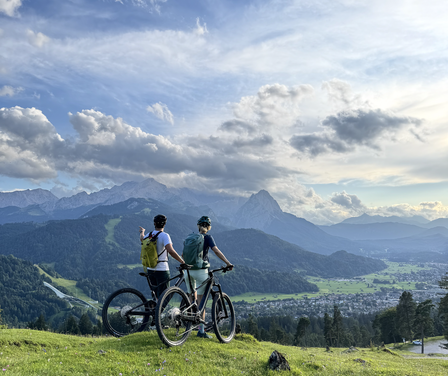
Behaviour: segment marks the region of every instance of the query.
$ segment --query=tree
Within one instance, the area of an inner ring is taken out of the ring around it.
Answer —
[[[34,324],[34,329],[38,330],[42,330],[44,331],[48,330],[48,326],[46,322],[45,318],[43,314],[41,314]]]
[[[332,329],[334,336],[336,340],[336,346],[339,347],[340,343],[340,339],[342,338],[344,333],[343,324],[343,320],[342,315],[338,307],[335,304],[334,309],[333,318]]]
[[[430,315],[431,311],[434,306],[431,299],[429,299],[418,304],[415,311],[414,328],[420,332],[421,339],[422,345],[422,349],[421,353],[424,354],[424,340],[425,332],[430,333],[433,329],[433,321]]]
[[[328,313],[325,313],[324,316],[324,335],[326,342],[327,346],[331,347],[332,345],[333,347],[333,331],[332,324],[333,326],[333,321],[331,317]]]
[[[65,333],[74,334],[79,334],[80,332],[79,327],[73,315],[70,315],[66,321],[64,327],[64,331]]]
[[[399,336],[396,325],[397,311],[396,307],[392,307],[382,312],[375,317],[373,324],[374,328],[378,329],[379,333],[377,339],[377,340],[385,343],[389,343],[393,342],[396,343]]]
[[[84,313],[81,317],[78,324],[81,334],[85,335],[89,334],[92,334],[93,328],[92,322],[91,321],[87,313]]]
[[[411,293],[405,290],[400,297],[399,302],[396,308],[396,321],[397,319],[396,325],[399,333],[407,340],[412,340],[414,335],[413,330],[413,325],[415,314],[416,303],[414,301]]]
[[[306,331],[306,330],[311,323],[309,318],[307,317],[301,317],[298,322],[296,332],[294,339],[294,345],[298,346],[301,339],[305,337]],[[305,347],[306,345],[306,340],[305,342]]]
[[[97,324],[93,327],[93,334],[98,336],[102,335],[103,331],[103,324],[101,320],[97,320]]]
[[[448,341],[448,294],[447,294],[440,300],[439,305],[439,315],[441,318],[443,323],[444,331],[443,333],[446,340],[447,339]]]
[[[258,326],[256,320],[252,314],[250,314],[247,323],[247,332],[252,335],[256,338],[259,339],[259,335]]]

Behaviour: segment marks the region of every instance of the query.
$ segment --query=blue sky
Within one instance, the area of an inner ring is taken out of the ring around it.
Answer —
[[[61,196],[151,177],[169,186],[188,187],[246,195],[266,188],[279,202],[283,209],[317,223],[330,223],[363,213],[389,215],[422,215],[430,219],[448,216],[447,117],[448,84],[446,2],[372,1],[285,1],[89,0],[0,0],[0,191],[43,187]]]

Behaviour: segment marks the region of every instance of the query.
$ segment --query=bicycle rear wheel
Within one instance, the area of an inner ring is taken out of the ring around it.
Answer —
[[[191,319],[193,318],[194,314],[188,297],[184,291],[177,287],[173,286],[164,291],[158,300],[156,308],[156,328],[159,336],[163,343],[168,346],[175,346],[183,344],[187,339],[191,332],[190,330],[192,323]]]
[[[103,324],[109,333],[117,337],[121,337],[133,333],[143,331],[147,326],[150,316],[154,316],[154,310],[155,302],[147,300],[141,292],[132,288],[123,288],[112,293],[107,299],[103,306],[102,313]]]
[[[213,299],[212,308],[212,316],[213,328],[216,335],[220,342],[226,343],[230,342],[233,338],[235,334],[236,325],[236,321],[234,309],[233,305],[230,299],[226,293],[222,293],[222,299],[218,292]]]

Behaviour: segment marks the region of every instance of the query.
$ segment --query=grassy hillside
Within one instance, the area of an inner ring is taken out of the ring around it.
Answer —
[[[381,349],[359,349],[359,351],[347,352],[343,349],[333,349],[329,352],[319,348],[302,349],[297,347],[288,347],[268,342],[258,342],[248,335],[238,335],[230,344],[222,345],[216,339],[206,340],[191,336],[182,347],[167,348],[162,345],[156,333],[152,332],[139,333],[121,339],[80,337],[27,330],[0,330],[0,367],[5,375],[112,375],[120,376],[131,375],[273,375],[281,374],[296,375],[382,375],[405,376],[429,375],[436,376],[447,375],[448,363],[445,358],[431,357],[421,358],[415,354],[405,352],[399,353]],[[268,358],[274,349],[285,355],[291,367],[292,373],[268,371]]]

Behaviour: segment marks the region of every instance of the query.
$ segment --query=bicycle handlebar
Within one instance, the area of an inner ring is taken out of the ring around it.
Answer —
[[[224,266],[218,269],[212,270],[209,272],[213,273],[221,271],[224,273],[226,273],[226,272],[231,270],[234,266],[235,265],[230,265],[232,266]]]
[[[177,270],[181,271],[186,270],[188,269],[189,271],[192,267],[192,265],[189,265],[185,263],[182,264],[181,263],[179,267],[177,267]]]

